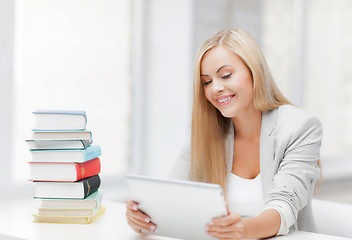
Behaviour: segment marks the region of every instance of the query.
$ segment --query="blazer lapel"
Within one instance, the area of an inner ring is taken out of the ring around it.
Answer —
[[[274,155],[274,151],[275,137],[271,135],[276,125],[277,109],[275,109],[270,111],[264,112],[262,114],[261,130],[260,139],[260,168],[262,184],[263,192],[266,197],[271,187],[273,176],[273,171]]]

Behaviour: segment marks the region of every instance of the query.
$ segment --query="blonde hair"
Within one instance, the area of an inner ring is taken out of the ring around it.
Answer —
[[[191,144],[191,180],[213,183],[221,185],[225,191],[226,187],[227,166],[226,161],[226,138],[230,131],[232,122],[230,118],[226,118],[206,99],[200,77],[200,67],[204,54],[211,49],[218,46],[222,46],[228,48],[235,54],[241,58],[243,62],[247,65],[252,75],[253,87],[253,104],[256,109],[262,111],[266,111],[274,109],[281,105],[291,104],[282,94],[274,82],[264,57],[259,47],[256,42],[249,34],[242,30],[238,29],[231,29],[218,32],[203,43],[198,52],[195,63],[194,72],[192,123]]]

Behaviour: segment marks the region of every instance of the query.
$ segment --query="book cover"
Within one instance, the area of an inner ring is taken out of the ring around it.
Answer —
[[[58,111],[44,110],[42,111],[37,111],[33,112],[35,119],[35,126],[33,130],[84,130],[87,123],[87,119],[85,111]]]
[[[81,131],[33,131],[32,134],[32,138],[35,140],[48,140],[53,139],[57,140],[64,139],[70,140],[81,139],[91,139],[92,137],[92,132],[88,130],[83,130]]]
[[[83,199],[57,199],[55,198],[41,199],[41,203],[40,207],[43,208],[78,208],[82,209],[87,208],[98,208],[101,206],[102,202],[103,190],[99,189],[87,197]]]
[[[25,140],[31,150],[44,150],[63,149],[77,149],[82,150],[90,146],[93,141],[91,138],[87,138],[89,139],[31,139]]]
[[[33,181],[35,188],[35,198],[64,198],[83,199],[87,197],[93,193],[99,188],[100,184],[100,179],[99,175],[94,175],[94,176],[87,178],[74,182],[49,182]]]
[[[95,214],[95,215],[91,217],[77,216],[65,216],[45,215],[34,215],[33,214],[34,218],[33,222],[55,223],[59,223],[78,224],[88,224],[90,223],[100,216],[104,214],[106,208],[103,205]]]
[[[57,149],[51,150],[31,150],[32,160],[31,162],[83,162],[99,157],[101,154],[101,149],[99,145],[92,145],[87,148],[83,150],[70,150],[72,149],[66,150],[68,149],[62,150],[63,149],[55,150]]]
[[[99,174],[101,169],[100,158],[94,158],[94,159],[81,163],[76,163],[72,162],[68,163],[64,162],[60,163],[56,162],[29,162],[31,173],[31,177],[30,181],[67,181],[71,182],[75,181],[95,175]]]

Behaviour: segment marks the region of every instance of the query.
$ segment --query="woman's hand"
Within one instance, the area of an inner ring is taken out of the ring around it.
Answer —
[[[238,215],[233,213],[222,217],[212,219],[212,223],[211,223],[206,226],[206,230],[209,235],[215,238],[220,239],[232,239],[234,240],[241,239],[245,238],[244,229],[244,224],[242,218]]]
[[[134,231],[138,233],[142,233],[141,230],[145,230],[150,232],[154,232],[156,228],[156,225],[151,222],[151,218],[147,215],[138,210],[138,203],[135,202],[129,199],[126,203],[126,216],[128,224]]]

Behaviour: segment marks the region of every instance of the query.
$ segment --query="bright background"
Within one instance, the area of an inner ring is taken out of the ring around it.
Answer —
[[[242,27],[254,36],[263,50],[275,80],[286,96],[295,104],[312,112],[319,117],[323,125],[324,135],[321,157],[323,177],[316,197],[352,203],[352,27],[352,1],[347,0],[142,0],[49,0],[0,0],[0,148],[1,153],[0,184],[4,197],[31,197],[34,187],[28,182],[29,170],[26,162],[31,159],[24,140],[29,138],[34,122],[32,111],[43,109],[57,109],[86,110],[88,118],[88,127],[93,133],[94,143],[102,147],[102,185],[108,199],[124,200],[127,196],[123,175],[127,172],[158,176],[167,174],[182,146],[189,138],[192,95],[192,72],[194,56],[201,43],[212,34],[224,28]]]

